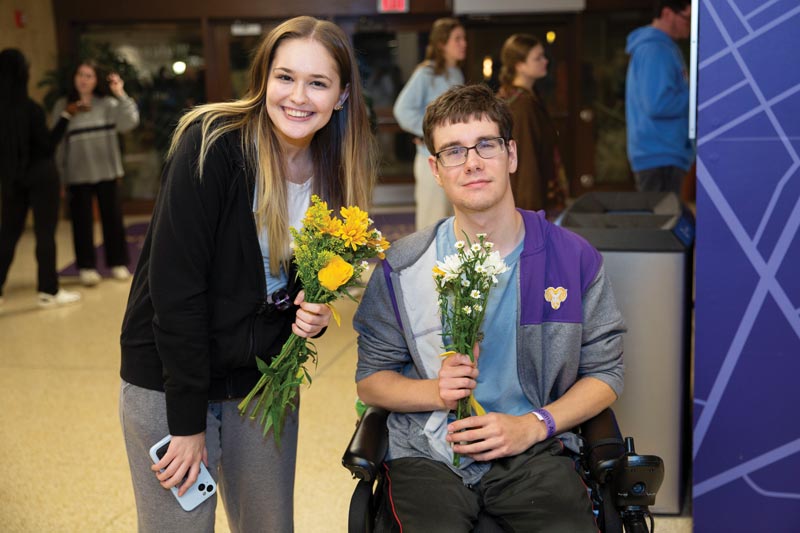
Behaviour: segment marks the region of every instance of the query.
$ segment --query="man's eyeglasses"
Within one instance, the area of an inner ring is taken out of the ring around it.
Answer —
[[[484,159],[488,159],[496,157],[505,150],[506,140],[500,137],[481,140],[475,145],[469,147],[459,146],[448,147],[434,154],[438,161],[445,167],[453,167],[462,165],[467,161],[469,150],[474,149],[479,156]]]

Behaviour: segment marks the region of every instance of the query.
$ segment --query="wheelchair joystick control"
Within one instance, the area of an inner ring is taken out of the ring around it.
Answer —
[[[635,454],[635,450],[634,441],[632,437],[627,437],[623,440],[625,440],[626,454]]]
[[[648,507],[655,503],[656,494],[663,480],[664,474],[664,467],[662,459],[656,456],[643,456],[636,453],[633,438],[628,437],[624,439],[626,453],[618,459],[611,476],[615,506],[620,509],[625,531],[631,533],[648,532],[645,517],[650,515]]]

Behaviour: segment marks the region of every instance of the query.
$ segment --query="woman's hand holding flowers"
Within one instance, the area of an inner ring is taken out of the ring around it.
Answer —
[[[305,291],[301,290],[295,299],[294,304],[300,307],[297,311],[295,321],[292,326],[292,330],[295,335],[306,338],[313,338],[329,325],[332,314],[331,308],[326,304],[307,302],[305,300]]]

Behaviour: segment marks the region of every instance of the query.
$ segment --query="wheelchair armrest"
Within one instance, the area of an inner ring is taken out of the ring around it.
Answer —
[[[388,435],[386,423],[389,413],[386,409],[375,407],[368,407],[357,426],[342,459],[343,466],[349,470],[355,478],[369,482],[375,479],[388,447]]]
[[[613,411],[608,408],[585,422],[580,427],[584,442],[582,453],[585,463],[593,478],[600,483],[604,483],[609,473],[615,466],[618,459],[626,453],[626,448]]]

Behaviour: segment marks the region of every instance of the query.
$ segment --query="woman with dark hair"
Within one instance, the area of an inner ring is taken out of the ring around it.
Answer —
[[[29,66],[23,54],[18,49],[5,49],[0,54],[0,185],[2,189],[2,216],[0,220],[0,302],[2,302],[2,292],[13,257],[16,245],[22,233],[29,207],[33,212],[36,245],[38,306],[49,307],[80,301],[80,293],[60,289],[56,268],[56,253],[55,236],[59,207],[60,185],[53,157],[55,143],[66,127],[66,119],[61,119],[52,133],[47,130],[44,110],[28,96]]]
[[[64,140],[57,155],[63,181],[66,182],[76,259],[81,283],[87,286],[96,285],[102,279],[97,270],[94,237],[93,197],[97,198],[102,225],[106,262],[114,279],[125,280],[129,278],[127,245],[117,182],[124,175],[118,135],[131,130],[139,124],[139,114],[135,101],[125,93],[123,80],[115,72],[105,77],[94,61],[84,61],[75,68],[72,87],[66,96],[55,103],[53,117],[59,117],[69,104],[76,104],[82,112],[71,117]]]
[[[137,504],[140,531],[214,531],[215,494],[190,513],[183,512],[167,488],[178,487],[181,495],[197,481],[201,461],[218,480],[232,531],[290,532],[293,528],[293,497],[298,424],[296,404],[287,414],[279,447],[257,422],[239,414],[238,403],[260,379],[256,356],[269,361],[292,332],[302,337],[317,337],[329,323],[331,311],[326,305],[306,302],[292,265],[290,227],[300,228],[313,193],[319,196],[335,211],[348,204],[368,208],[375,177],[374,145],[355,57],[347,35],[335,24],[310,17],[296,17],[277,26],[265,38],[253,56],[248,92],[239,100],[202,105],[188,112],[180,121],[173,137],[159,197],[132,284],[121,336],[122,349],[120,411]],[[158,464],[149,463],[147,450],[167,434],[173,435],[165,455]]]
[[[414,164],[416,219],[416,228],[421,229],[451,214],[452,208],[442,189],[438,184],[428,164],[430,154],[422,141],[422,122],[428,104],[450,87],[464,83],[464,75],[457,65],[465,59],[467,42],[464,28],[458,20],[453,18],[441,18],[434,22],[430,34],[424,61],[419,64],[398,96],[393,109],[394,116],[402,129],[414,135],[417,148]]]
[[[535,82],[547,76],[548,63],[543,45],[536,37],[528,34],[514,34],[505,41],[501,53],[500,89],[497,95],[508,103],[514,118],[513,135],[518,151],[518,170],[511,174],[511,183],[516,205],[522,209],[557,211],[564,208],[567,188],[566,180],[557,145],[558,131],[535,87]]]

